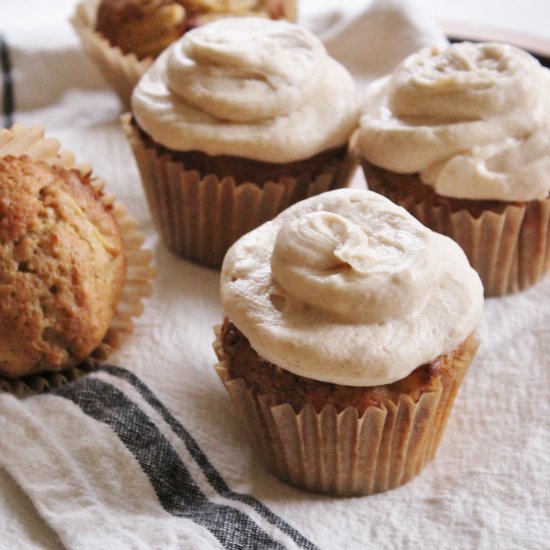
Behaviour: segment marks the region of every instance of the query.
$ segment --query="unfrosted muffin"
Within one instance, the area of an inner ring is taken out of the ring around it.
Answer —
[[[153,275],[150,252],[141,250],[143,238],[136,230],[136,222],[112,196],[103,193],[103,181],[91,175],[90,168],[76,167],[71,153],[60,153],[57,140],[44,138],[40,126],[29,130],[17,125],[0,133],[0,389],[22,394],[56,386],[77,375],[82,364],[91,359],[101,359],[119,345],[122,335],[133,329],[131,318],[142,312],[142,298],[150,293],[150,280]]]
[[[75,170],[67,170],[31,160],[27,157],[8,157],[0,158],[0,304],[0,375],[15,377],[46,370],[58,370],[78,364],[98,347],[110,325],[124,285],[126,265],[119,229],[112,215],[98,199],[88,177]]]
[[[428,227],[452,237],[462,246],[472,265],[480,274],[487,296],[496,296],[522,290],[536,283],[550,267],[550,72],[529,54],[509,45],[493,43],[457,43],[443,50],[425,49],[407,58],[391,76],[374,83],[367,89],[357,141],[368,186],[404,207]]]
[[[77,6],[72,22],[82,41],[87,52],[101,70],[109,83],[117,93],[124,105],[128,106],[132,90],[139,79],[152,62],[165,48],[189,30],[210,21],[229,16],[254,16],[295,21],[296,17],[296,0],[82,0]]]
[[[312,195],[346,185],[355,167],[355,159],[348,152],[348,140],[357,123],[358,109],[354,83],[348,71],[329,56],[321,42],[309,31],[291,23],[257,18],[228,18],[205,25],[191,31],[164,52],[142,78],[132,94],[132,119],[125,117],[124,124],[136,157],[152,214],[167,246],[181,256],[212,267],[219,267],[226,251],[238,237],[269,219],[291,204]]]
[[[228,252],[222,268],[221,293],[226,318],[215,346],[219,361],[217,369],[246,426],[274,473],[286,482],[312,491],[342,495],[363,495],[398,487],[417,474],[434,455],[459,386],[478,348],[473,333],[482,313],[483,289],[478,276],[470,266],[460,247],[448,238],[428,230],[405,211],[378,194],[365,190],[341,189],[302,201],[237,241]]]

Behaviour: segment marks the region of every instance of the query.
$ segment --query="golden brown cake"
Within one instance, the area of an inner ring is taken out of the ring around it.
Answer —
[[[297,414],[309,403],[318,414],[328,405],[333,405],[339,414],[348,407],[353,407],[361,417],[369,407],[380,407],[389,400],[397,406],[401,397],[407,394],[415,403],[426,393],[437,391],[442,387],[451,387],[457,378],[457,366],[466,353],[471,353],[477,346],[472,335],[450,352],[414,369],[408,376],[390,384],[374,386],[349,386],[320,381],[294,374],[267,361],[256,353],[247,339],[227,317],[221,328],[219,343],[220,357],[223,357],[227,371],[227,380],[243,379],[256,400],[261,396],[274,395],[279,403],[289,403]],[[459,372],[458,377],[462,377],[465,372]]]
[[[451,237],[459,243],[483,281],[486,296],[499,296],[528,288],[541,279],[550,268],[550,112],[547,99],[550,88],[550,72],[529,54],[509,45],[493,43],[456,43],[445,49],[425,49],[404,60],[392,75],[370,85],[366,91],[357,142],[368,187],[384,195],[404,207],[428,227]]]
[[[470,366],[478,345],[473,332],[482,315],[483,289],[478,276],[470,266],[460,247],[452,240],[427,229],[404,210],[373,191],[340,189],[306,199],[239,239],[229,250],[222,266],[221,295],[226,317],[214,345],[219,362],[216,368],[239,413],[241,421],[271,471],[282,480],[309,491],[340,495],[365,495],[398,487],[419,473],[434,456],[463,377]]]
[[[90,184],[90,178],[75,170],[67,170],[23,157],[0,157],[0,334],[0,376],[16,377],[46,370],[59,370],[76,365],[96,349],[104,337],[112,320],[125,280],[126,263],[119,229],[109,209],[101,202],[99,194]]]

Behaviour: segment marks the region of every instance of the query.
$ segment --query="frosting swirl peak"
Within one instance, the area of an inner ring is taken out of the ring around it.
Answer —
[[[417,367],[451,350],[465,339],[479,321],[483,298],[483,291],[479,278],[455,242],[424,227],[405,211],[381,196],[368,191],[345,189],[322,194],[292,206],[276,218],[241,238],[228,252],[223,265],[221,286],[223,303],[227,314],[262,357],[279,366],[302,376],[345,385],[367,386],[385,384],[405,377]]]
[[[279,230],[274,245],[271,263],[273,278],[293,303],[293,307],[313,306],[329,316],[332,320],[378,322],[403,314],[421,301],[429,283],[428,279],[412,276],[417,272],[430,267],[433,257],[428,254],[430,233],[420,226],[410,227],[403,213],[388,213],[380,219],[373,220],[363,214],[361,203],[350,203],[346,217],[329,210],[315,211],[290,220],[283,224]]]

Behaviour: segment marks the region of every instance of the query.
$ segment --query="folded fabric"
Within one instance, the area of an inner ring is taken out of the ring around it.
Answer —
[[[45,395],[22,401],[7,395],[0,402],[0,431],[10,437],[3,437],[0,443],[0,454],[9,472],[27,491],[40,513],[55,530],[68,548],[263,548],[267,549],[298,548],[313,550],[317,547],[296,529],[252,496],[234,491],[230,488],[188,431],[137,376],[123,368],[104,365],[97,372]],[[21,454],[22,444],[32,433],[33,451]]]
[[[488,302],[479,335],[482,345],[460,393],[438,455],[419,477],[397,490],[361,499],[341,499],[309,494],[287,486],[269,474],[249,447],[224,389],[213,368],[212,327],[222,320],[218,286],[219,273],[181,260],[165,249],[153,228],[131,153],[119,124],[120,104],[83,53],[67,20],[67,3],[10,2],[0,50],[3,123],[42,124],[82,161],[88,161],[138,220],[153,252],[158,273],[153,294],[133,334],[109,361],[114,363],[48,394],[20,399],[7,394],[0,394],[0,548],[150,549],[272,548],[339,549],[386,548],[542,548],[547,546],[547,494],[550,451],[548,361],[550,354],[550,278],[524,293]],[[391,70],[401,57],[421,46],[445,42],[437,27],[409,2],[301,0],[302,22],[319,33],[332,53],[351,68],[359,84]]]

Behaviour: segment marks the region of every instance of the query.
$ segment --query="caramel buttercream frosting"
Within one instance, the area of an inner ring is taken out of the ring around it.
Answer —
[[[249,340],[253,349],[265,359],[284,369],[304,377],[349,386],[372,386],[392,383],[405,377],[417,367],[451,351],[463,342],[478,324],[482,312],[483,290],[479,277],[469,264],[463,252],[455,242],[426,228],[401,208],[376,193],[355,189],[343,189],[325,193],[298,203],[237,241],[227,253],[222,269],[221,292],[226,314]]]
[[[497,43],[465,43],[454,44],[446,49],[424,49],[403,61],[393,74],[372,84],[366,91],[360,124],[358,143],[364,157],[373,164],[398,173],[419,173],[422,182],[433,187],[438,194],[454,198],[513,201],[527,201],[545,198],[550,191],[550,72],[528,53],[509,45]]]
[[[310,157],[320,152],[345,144],[357,123],[358,108],[354,83],[348,71],[329,56],[321,42],[309,31],[289,22],[245,17],[219,20],[192,30],[163,52],[139,82],[132,96],[132,109],[139,126],[160,144],[177,151],[199,150],[210,155],[230,155],[268,162],[290,162]]]

